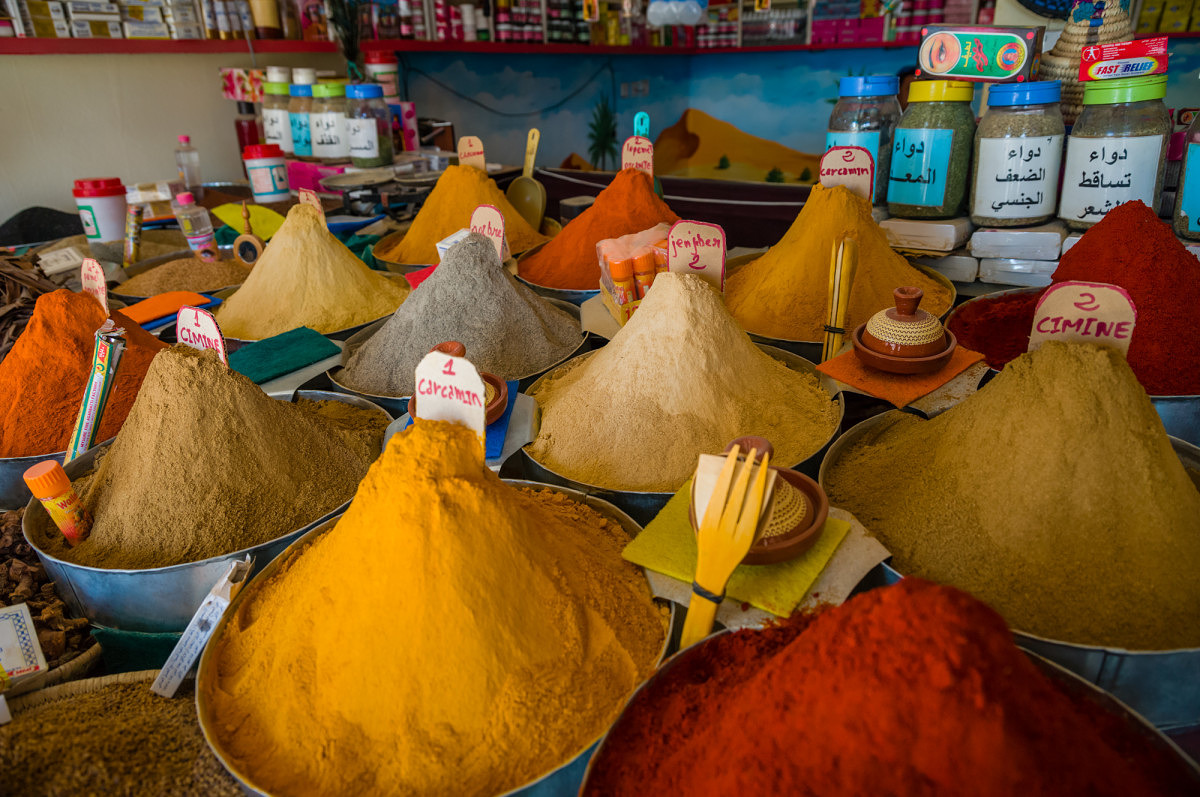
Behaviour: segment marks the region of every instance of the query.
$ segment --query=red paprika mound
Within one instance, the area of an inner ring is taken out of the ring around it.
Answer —
[[[1055,283],[1074,280],[1116,284],[1129,292],[1137,308],[1137,322],[1126,358],[1149,395],[1200,395],[1200,328],[1194,320],[1200,304],[1200,263],[1174,236],[1170,226],[1139,200],[1116,207],[1091,229],[1063,256],[1052,278]],[[961,345],[982,352],[991,367],[999,369],[1026,350],[1036,304],[1041,292],[1014,297],[1008,296],[982,300],[957,313],[949,326]]]
[[[797,616],[765,630],[748,630],[715,637],[658,683],[635,696],[594,761],[583,795],[671,794],[692,795],[812,794],[817,795],[975,795],[1182,794],[1187,788],[1180,762],[1146,742],[1126,719],[1089,700],[1078,702],[1059,690],[1015,644],[1001,616],[964,592],[908,577],[895,586],[875,590],[814,616]]]
[[[612,181],[596,198],[594,204],[566,225],[561,232],[536,252],[519,262],[519,276],[536,285],[553,288],[587,290],[598,289],[600,277],[596,246],[599,241],[649,229],[662,222],[672,223],[680,219],[653,191],[653,177],[634,169],[624,169],[617,174]]]
[[[30,322],[0,365],[0,457],[24,457],[64,451],[72,434],[92,364],[96,331],[107,318],[98,302],[89,295],[59,289],[38,298]],[[96,438],[99,442],[115,435],[125,420],[154,354],[166,346],[118,311],[110,317],[126,331],[126,345]]]

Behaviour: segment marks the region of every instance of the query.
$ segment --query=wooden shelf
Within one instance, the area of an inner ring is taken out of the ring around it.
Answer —
[[[0,38],[0,54],[44,55],[93,54],[171,54],[250,53],[252,48],[255,53],[334,53],[338,51],[337,43],[325,41],[321,42],[284,40],[198,40],[71,38],[66,39],[25,37],[27,38]]]

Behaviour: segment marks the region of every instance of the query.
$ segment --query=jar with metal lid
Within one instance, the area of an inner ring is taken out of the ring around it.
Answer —
[[[312,108],[312,85],[292,84],[289,89],[290,99],[288,107],[294,157],[308,161],[314,160],[312,149],[310,122],[310,115]]]
[[[392,140],[392,120],[390,111],[383,97],[382,87],[377,84],[356,84],[346,86],[346,112],[349,148],[352,164],[360,169],[390,165],[394,162]]]
[[[907,107],[895,130],[892,147],[887,200],[890,215],[902,218],[951,218],[962,214],[967,196],[967,185],[976,123],[971,104],[974,94],[974,84],[965,81],[919,80],[910,84]]]
[[[1200,113],[1196,113],[1185,134],[1185,149],[1178,194],[1173,219],[1174,231],[1181,237],[1193,240],[1200,240]]]
[[[340,83],[318,83],[312,87],[313,101],[310,122],[313,156],[326,163],[339,163],[348,160],[350,156],[345,109],[345,86]]]
[[[835,146],[856,146],[864,148],[871,154],[875,167],[875,182],[872,199],[874,204],[882,204],[886,201],[893,132],[902,112],[898,100],[899,78],[893,75],[870,75],[841,78],[839,84],[839,99],[832,112],[827,126],[826,151]]]
[[[1092,81],[1085,86],[1082,109],[1068,140],[1065,167],[1058,216],[1073,229],[1087,229],[1104,217],[1113,207],[1139,199],[1158,213],[1164,176],[1166,151],[1172,127],[1169,114],[1162,100],[1166,90],[1166,74],[1142,77]]]
[[[278,145],[286,156],[293,155],[293,149],[289,108],[290,101],[288,84],[281,82],[268,82],[263,84],[264,96],[262,106],[263,127],[265,143]]]
[[[999,227],[1024,226],[1042,223],[1054,216],[1058,203],[1058,182],[1065,131],[1060,105],[1061,82],[1056,80],[1025,83],[1002,83],[991,86],[988,95],[988,109],[978,124],[974,145],[974,172],[971,195],[971,221],[977,225]]]

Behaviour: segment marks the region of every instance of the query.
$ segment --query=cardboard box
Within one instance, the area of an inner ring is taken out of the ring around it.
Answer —
[[[183,24],[181,25],[173,24],[169,26],[172,39],[202,39],[206,38],[205,32],[202,26],[194,24]]]
[[[33,17],[23,21],[31,35],[40,38],[71,38],[69,23],[64,20],[53,20],[40,17]]]
[[[91,2],[87,0],[68,0],[65,5],[68,16],[86,14],[115,16],[119,17],[120,13],[120,8],[116,3],[110,2]]]
[[[917,77],[984,82],[1014,82],[1034,80],[1042,48],[1045,27],[1006,27],[927,25],[922,28],[922,39],[918,54]]]
[[[170,38],[170,32],[165,23],[124,22],[123,27],[126,38],[135,39],[166,39]]]
[[[20,5],[22,18],[38,18],[59,21],[66,21],[66,15],[62,3],[52,0],[22,0]]]
[[[161,23],[164,21],[162,9],[158,7],[142,6],[127,6],[122,8],[121,13],[121,21]]]
[[[71,33],[74,38],[103,38],[116,39],[123,38],[120,21],[71,20]]]
[[[1153,75],[1166,73],[1168,68],[1167,36],[1139,40],[1092,45],[1086,45],[1082,48],[1078,75],[1079,81],[1089,81]]]

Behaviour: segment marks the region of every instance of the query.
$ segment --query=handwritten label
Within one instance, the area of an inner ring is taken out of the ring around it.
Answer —
[[[213,315],[205,310],[188,306],[179,309],[177,320],[177,337],[179,342],[199,350],[216,350],[219,359],[228,366],[228,358],[225,340]]]
[[[1114,207],[1135,199],[1140,200],[1152,208],[1156,207],[1155,186],[1164,139],[1161,135],[1127,137],[1086,138],[1073,135],[1069,138],[1059,214],[1060,218],[1091,222],[1099,221]]]
[[[643,111],[635,114],[633,122],[633,128],[634,136],[648,138],[650,134],[650,119],[648,113]]]
[[[827,131],[826,138],[826,151],[838,147],[860,147],[867,150],[877,171],[876,182],[882,177],[886,180],[887,174],[879,175],[880,166],[879,153],[880,135],[878,131],[867,132]],[[874,190],[870,201],[874,202]]]
[[[875,166],[873,156],[866,148],[857,146],[839,146],[831,149],[822,156],[819,167],[819,180],[822,185],[828,188],[841,185],[865,199],[872,200],[875,181]]]
[[[346,130],[346,117],[341,113],[333,112],[310,113],[311,138],[314,157],[335,159],[349,157],[349,142]]]
[[[459,138],[457,148],[459,164],[472,166],[486,172],[486,163],[483,143],[480,138],[473,136],[464,136]]]
[[[1057,204],[1057,188],[1063,136],[1056,135],[1046,137],[980,138],[972,200],[972,213],[979,216],[1010,219],[1050,215],[1055,212]]]
[[[501,262],[507,259],[509,255],[509,249],[506,235],[504,217],[498,208],[489,204],[483,204],[478,206],[472,214],[469,225],[471,231],[481,234],[491,239],[496,248],[497,254]]]
[[[81,266],[81,276],[82,291],[94,297],[104,310],[107,316],[110,312],[107,297],[107,288],[103,268],[95,259],[85,258]]]
[[[267,144],[276,144],[286,153],[290,153],[293,149],[291,132],[290,115],[286,109],[263,109],[262,113],[264,137]]]
[[[888,201],[899,204],[937,207],[944,204],[950,158],[954,134],[953,130],[927,129],[896,129],[893,143],[889,178]]]
[[[310,205],[316,209],[320,215],[322,222],[325,222],[325,212],[321,200],[313,190],[302,188],[298,190],[298,199],[299,203]]]
[[[668,269],[673,272],[695,274],[706,280],[719,291],[723,291],[726,259],[726,240],[724,230],[717,224],[682,220],[672,225],[668,237]]]
[[[1185,169],[1180,182],[1180,195],[1178,200],[1181,214],[1181,218],[1186,230],[1191,233],[1200,233],[1200,143],[1188,143],[1186,151]]]
[[[435,350],[424,357],[415,370],[416,417],[428,420],[442,420],[461,424],[475,431],[482,445],[486,428],[485,419],[486,393],[484,383],[475,366],[464,357],[455,357]]]
[[[27,604],[21,603],[0,608],[0,668],[8,678],[14,679],[45,671],[47,666]]]
[[[654,173],[654,150],[653,143],[647,138],[639,136],[633,136],[625,140],[622,148],[621,169],[631,168],[641,170],[652,177]]]
[[[1055,340],[1104,344],[1117,349],[1123,354],[1127,353],[1137,318],[1136,307],[1130,295],[1122,288],[1110,284],[1071,281],[1051,285],[1042,296],[1037,305],[1028,349],[1032,351],[1048,340]]]

